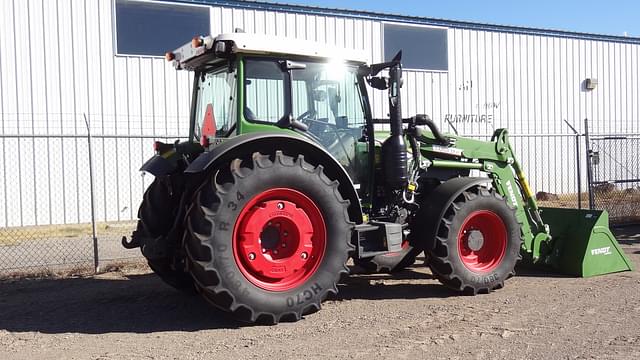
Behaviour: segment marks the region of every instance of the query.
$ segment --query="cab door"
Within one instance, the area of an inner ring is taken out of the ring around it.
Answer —
[[[291,71],[292,103],[292,117],[307,125],[309,134],[335,157],[347,171],[358,188],[369,179],[368,144],[364,135],[366,122],[357,84],[357,68],[344,64],[317,62],[307,62],[305,69]]]
[[[206,147],[218,138],[225,138],[233,135],[236,128],[236,104],[237,90],[236,69],[225,64],[217,67],[206,68],[195,73],[194,106],[192,115],[191,134],[191,139],[199,142]]]

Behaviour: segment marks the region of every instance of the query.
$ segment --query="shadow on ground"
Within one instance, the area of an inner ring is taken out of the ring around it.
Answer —
[[[185,294],[167,286],[153,274],[145,274],[114,278],[106,276],[78,278],[0,281],[0,329],[13,332],[74,333],[99,334],[114,332],[148,333],[162,331],[194,331],[221,328],[237,328],[250,325],[235,320],[226,313],[213,307],[196,295]],[[410,284],[401,281],[421,278],[428,279],[430,275],[409,270],[394,275],[392,283],[390,275],[356,275],[344,279],[339,286],[339,295],[333,300],[367,299],[371,300],[390,299],[408,299],[451,296],[455,294],[441,285],[420,283]]]
[[[551,268],[538,267],[531,264],[520,263],[515,267],[516,276],[521,277],[551,278],[574,278],[577,276],[560,273],[555,270]]]
[[[612,231],[620,244],[629,245],[640,245],[640,224],[631,224],[633,225],[620,226],[612,228]]]
[[[408,283],[407,280],[420,280],[433,279],[430,274],[407,269],[407,270],[395,273],[393,275],[385,274],[365,275],[367,274],[353,275],[346,278],[338,286],[339,291],[336,300],[342,300],[361,299],[370,300],[403,299],[444,298],[452,296],[457,296],[457,293],[449,289],[437,282],[414,282]]]
[[[235,328],[242,325],[223,312],[212,308],[199,297],[182,293],[169,287],[163,283],[153,274],[145,274],[116,279],[97,277],[85,278],[28,280],[0,283],[0,329],[17,332],[35,331],[46,333],[60,333],[73,332],[95,334],[114,332],[134,332],[145,333],[159,331],[191,331],[214,328]]]

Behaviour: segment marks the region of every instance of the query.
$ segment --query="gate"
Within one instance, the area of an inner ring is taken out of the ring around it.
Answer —
[[[589,136],[587,131],[586,137],[588,166],[589,204],[591,209],[608,210],[612,223],[640,223],[640,135],[610,136]]]

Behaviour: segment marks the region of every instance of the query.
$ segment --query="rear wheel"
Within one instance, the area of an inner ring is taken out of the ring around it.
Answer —
[[[429,264],[435,276],[444,284],[453,289],[469,294],[485,293],[503,286],[505,280],[514,274],[515,263],[520,259],[520,248],[522,240],[521,228],[515,215],[515,210],[510,208],[501,196],[485,188],[480,187],[463,192],[450,206],[440,222],[434,248],[428,251]]]
[[[171,190],[178,184],[171,184],[170,177],[157,177],[145,192],[138,214],[139,219],[133,236],[140,243],[142,252],[152,270],[166,283],[177,289],[189,292],[194,290],[192,278],[178,266],[178,261],[166,250],[162,251],[154,250],[163,247],[162,243],[172,227],[179,205],[179,197]]]
[[[237,159],[218,171],[200,188],[188,213],[187,222],[189,234],[186,241],[186,251],[191,264],[190,271],[203,296],[210,302],[244,321],[272,323],[299,320],[302,315],[317,311],[327,295],[337,293],[336,284],[341,274],[347,273],[346,262],[350,248],[351,228],[347,212],[348,201],[343,200],[338,190],[338,182],[329,180],[320,165],[315,167],[305,161],[300,154],[296,159],[279,152],[270,156],[254,153],[251,159],[244,161]]]

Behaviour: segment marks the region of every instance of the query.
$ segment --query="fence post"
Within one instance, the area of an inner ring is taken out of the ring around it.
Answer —
[[[575,138],[576,158],[577,181],[578,201],[578,209],[581,209],[582,198],[581,193],[581,176],[580,153],[580,135],[578,131],[565,119],[562,121],[564,121],[575,134]]]
[[[585,131],[586,156],[587,164],[587,173],[588,187],[589,205],[589,209],[592,210],[594,209],[594,204],[593,183],[592,155],[589,143],[589,139],[588,120],[587,118],[584,119]]]
[[[576,157],[577,175],[577,179],[578,201],[578,209],[582,209],[582,205],[581,176],[581,165],[580,148],[579,150],[580,144],[580,134],[576,133]]]
[[[88,153],[89,159],[89,168],[90,190],[91,217],[92,231],[93,250],[94,256],[94,269],[95,273],[99,273],[99,261],[98,246],[96,229],[95,210],[95,189],[93,169],[93,162],[92,149],[91,136],[90,125],[86,114],[83,114],[84,119],[87,130]]]

